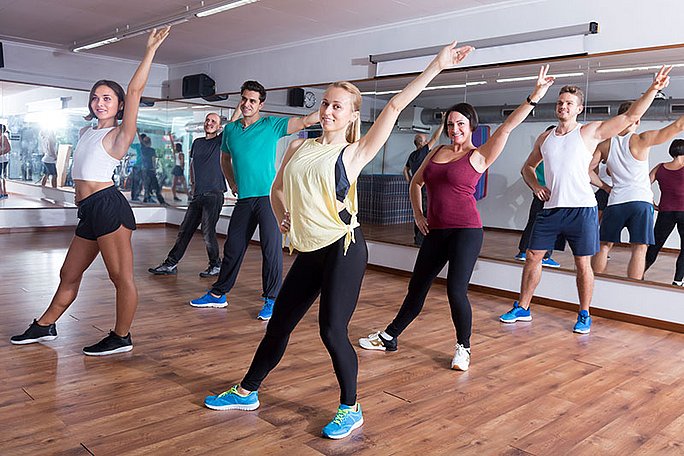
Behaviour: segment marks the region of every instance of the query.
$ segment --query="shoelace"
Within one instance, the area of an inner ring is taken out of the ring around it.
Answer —
[[[586,324],[587,322],[588,316],[587,316],[580,314],[579,315],[579,320],[582,324]]]
[[[337,413],[332,422],[336,424],[341,425],[344,419],[350,411],[349,409],[338,409]]]
[[[223,397],[230,394],[235,394],[239,396],[237,388],[237,386],[233,386],[228,390],[219,394],[218,397]]]

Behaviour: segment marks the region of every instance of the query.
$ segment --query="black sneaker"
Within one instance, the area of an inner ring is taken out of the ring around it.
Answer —
[[[156,275],[175,275],[177,272],[177,265],[170,265],[166,263],[163,263],[158,266],[153,268],[149,268],[148,271],[149,272]]]
[[[397,351],[397,338],[395,337],[389,340],[382,336],[381,331],[376,332],[371,334],[368,337],[359,339],[359,345],[363,348],[368,350]]]
[[[117,335],[114,331],[110,331],[109,335],[96,344],[83,348],[83,354],[91,356],[103,356],[117,353],[121,353],[131,351],[133,347],[130,333],[124,337]]]
[[[220,266],[211,266],[210,264],[206,270],[199,273],[199,277],[205,278],[214,276],[218,276],[220,272]]]
[[[36,320],[34,320],[27,330],[21,335],[12,336],[10,340],[12,344],[20,345],[53,340],[57,338],[56,326],[54,323],[47,326],[42,326],[38,324]]]

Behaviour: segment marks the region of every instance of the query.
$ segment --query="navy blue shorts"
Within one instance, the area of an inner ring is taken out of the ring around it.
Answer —
[[[581,207],[579,208],[562,208],[544,209],[537,214],[533,228],[528,249],[533,250],[548,250],[553,249],[557,238],[561,236],[566,239],[572,251],[574,256],[590,256],[596,254],[599,250],[598,207]]]
[[[57,176],[57,172],[56,163],[48,163],[42,162],[43,168],[43,174],[48,176],[52,175]]]
[[[89,240],[96,240],[100,237],[111,233],[117,230],[122,225],[131,230],[136,230],[136,225],[134,215],[129,203],[119,190],[114,185],[94,193],[78,203],[78,214],[79,222],[75,231],[76,236]]]
[[[601,242],[619,243],[621,240],[621,233],[623,228],[627,228],[629,233],[629,242],[635,244],[646,244],[651,245],[655,243],[654,234],[654,209],[652,204],[644,201],[632,201],[608,206],[604,211],[600,226],[600,238]]]

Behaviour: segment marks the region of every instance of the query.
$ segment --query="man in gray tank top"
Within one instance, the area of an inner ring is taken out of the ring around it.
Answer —
[[[604,121],[591,122],[584,125],[578,123],[577,118],[583,109],[584,94],[577,86],[566,86],[561,88],[555,111],[559,124],[554,130],[544,132],[538,137],[522,171],[525,182],[532,188],[535,195],[546,203],[544,208],[537,216],[531,237],[522,274],[520,297],[511,310],[500,317],[501,322],[508,323],[532,320],[530,305],[535,290],[541,279],[542,269],[541,262],[547,250],[553,248],[557,235],[563,235],[572,249],[575,261],[580,311],[573,331],[584,334],[590,332],[591,324],[589,309],[593,293],[594,277],[590,259],[599,249],[597,204],[590,183],[590,173],[593,173],[592,158],[599,143],[614,136],[639,120],[649,107],[658,91],[668,86],[671,67],[662,67],[648,90],[624,113]],[[535,177],[535,167],[544,159],[546,186],[541,186]],[[528,102],[535,104],[529,97]]]
[[[608,188],[610,195],[600,226],[600,250],[592,259],[592,266],[595,272],[605,272],[608,255],[615,242],[621,242],[621,232],[626,226],[630,237],[631,255],[627,273],[628,278],[643,279],[647,246],[654,244],[653,195],[649,174],[650,168],[648,159],[651,147],[669,141],[684,130],[684,115],[673,123],[659,130],[652,130],[638,134],[634,133],[641,122],[638,121],[630,125],[616,136],[599,144],[594,157],[594,161],[602,160],[606,163],[612,178],[612,188],[603,182],[591,180],[593,184],[602,188]],[[619,107],[618,114],[626,113],[633,102],[625,102]]]

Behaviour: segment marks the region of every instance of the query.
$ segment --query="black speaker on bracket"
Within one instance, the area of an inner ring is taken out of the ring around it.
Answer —
[[[304,97],[305,93],[304,89],[300,88],[292,88],[288,89],[287,98],[287,105],[293,107],[304,107]]]
[[[214,95],[201,97],[206,101],[209,102],[214,102],[223,101],[227,100],[229,96],[226,94],[216,94]]]
[[[197,74],[193,75],[190,75],[183,77],[182,84],[182,94],[183,98],[193,98],[214,96],[215,92],[215,82],[212,78],[205,74]]]
[[[1,41],[0,44],[0,68],[3,68],[4,66],[4,60],[3,47]]]

